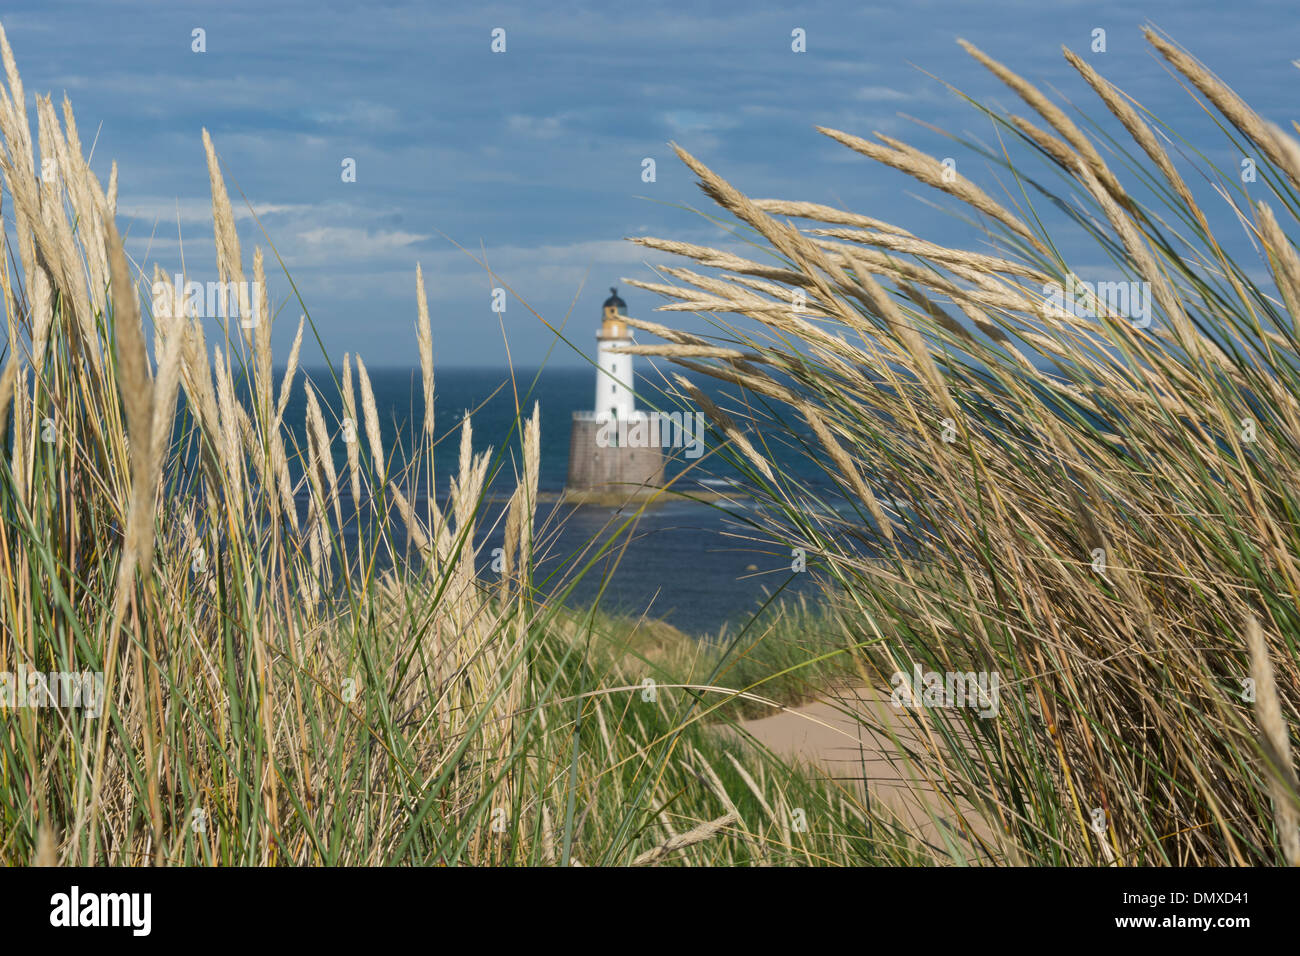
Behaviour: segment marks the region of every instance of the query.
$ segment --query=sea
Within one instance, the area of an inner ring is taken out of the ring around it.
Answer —
[[[709,447],[714,435],[709,431],[702,454],[692,460],[684,448],[666,449],[669,479],[677,477],[676,489],[705,500],[673,500],[643,508],[569,504],[559,501],[566,480],[572,413],[591,409],[595,372],[589,368],[455,368],[437,370],[435,380],[434,498],[442,506],[458,466],[461,421],[469,413],[475,454],[492,448],[496,475],[476,531],[480,573],[490,573],[491,551],[503,543],[503,503],[513,490],[521,452],[516,407],[530,415],[535,401],[540,409],[540,455],[535,586],[572,606],[666,621],[687,634],[705,638],[746,626],[764,607],[818,593],[814,574],[792,572],[793,551],[764,530],[758,503],[743,494],[743,476]],[[419,368],[368,368],[386,449],[399,460],[423,428],[423,390]],[[332,429],[342,417],[338,388],[329,367],[305,370],[316,387]],[[637,381],[638,407],[671,411],[684,407],[668,398],[648,377]],[[295,382],[284,422],[301,438],[307,403],[302,382]],[[782,464],[800,474],[801,482],[833,492],[825,476],[803,455]],[[725,408],[736,404],[709,382],[696,381]],[[336,465],[344,467],[346,447],[335,441]],[[415,508],[430,489],[412,485]],[[596,552],[612,541],[614,545],[601,557]],[[580,577],[573,570],[590,565]]]

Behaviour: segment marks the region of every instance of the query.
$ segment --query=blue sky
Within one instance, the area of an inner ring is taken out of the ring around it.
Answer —
[[[681,206],[713,209],[666,145],[675,140],[751,196],[822,201],[899,224],[936,241],[959,242],[952,220],[927,204],[940,196],[819,136],[814,125],[895,135],[941,157],[953,152],[941,137],[899,114],[990,140],[990,126],[925,70],[980,98],[1026,109],[953,42],[963,36],[1044,88],[1055,86],[1094,115],[1100,107],[1059,54],[1064,42],[1174,126],[1213,129],[1140,37],[1148,21],[1194,52],[1268,118],[1290,126],[1300,86],[1300,13],[1293,2],[989,2],[664,4],[544,3],[162,2],[5,3],[1,15],[28,91],[70,96],[85,143],[98,135],[93,164],[106,182],[111,160],[119,164],[119,210],[134,259],[178,272],[182,247],[191,278],[215,279],[208,185],[200,129],[209,129],[225,166],[249,268],[253,244],[268,245],[239,195],[247,195],[304,297],[332,357],[359,350],[373,367],[414,362],[415,264],[422,263],[429,293],[437,363],[443,367],[505,364],[502,318],[516,364],[539,364],[553,335],[513,296],[503,317],[490,311],[491,278],[456,243],[481,256],[538,314],[567,329],[578,345],[589,347],[607,287],[625,276],[650,280],[664,257],[622,240],[642,233],[730,247],[728,234]],[[276,353],[283,359],[301,311],[283,274],[269,268],[272,304],[285,306],[275,328]],[[652,297],[624,287],[632,314],[651,317]],[[994,173],[977,165],[961,171],[997,193]],[[1091,30],[1107,30],[1107,52],[1089,55]],[[571,366],[584,361],[561,344],[550,361]],[[356,159],[357,182],[340,181],[343,158]],[[506,52],[491,52],[491,30],[506,30]],[[806,31],[806,53],[790,50],[794,28]],[[206,53],[191,51],[194,28],[206,30]],[[656,182],[642,182],[642,161],[656,160]]]

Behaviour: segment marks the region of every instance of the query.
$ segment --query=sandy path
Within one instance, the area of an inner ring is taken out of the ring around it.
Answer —
[[[778,756],[815,766],[829,777],[861,794],[865,783],[868,804],[878,813],[883,810],[896,816],[908,830],[945,854],[941,825],[948,833],[948,838],[973,857],[986,857],[985,851],[965,833],[966,825],[987,842],[995,831],[963,801],[957,804],[967,821],[965,825],[926,781],[914,779],[919,775],[884,729],[889,727],[903,745],[921,751],[916,728],[905,712],[890,705],[890,691],[859,688],[840,690],[820,701],[769,717],[741,722],[741,727]]]

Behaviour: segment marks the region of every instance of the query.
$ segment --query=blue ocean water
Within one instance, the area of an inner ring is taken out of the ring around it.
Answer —
[[[503,537],[502,500],[513,491],[520,444],[516,423],[516,401],[529,414],[535,401],[540,405],[541,431],[536,584],[547,593],[564,590],[573,580],[574,569],[595,561],[565,598],[570,605],[586,606],[598,601],[602,610],[655,617],[699,637],[715,633],[723,624],[744,625],[774,591],[785,597],[815,589],[810,574],[792,574],[790,548],[754,538],[769,537],[752,529],[755,504],[741,496],[729,502],[700,503],[678,500],[637,513],[605,507],[563,505],[557,500],[566,478],[572,412],[591,407],[595,373],[587,368],[535,370],[479,369],[438,370],[435,385],[435,496],[441,504],[458,465],[461,420],[471,412],[474,452],[506,450],[491,489],[494,500],[485,507],[475,544],[483,566]],[[423,396],[419,368],[369,369],[385,446],[398,461],[418,438],[423,421]],[[724,490],[739,476],[725,461],[708,451],[693,462],[679,449],[669,451],[669,478],[692,466],[677,486],[687,492]],[[337,388],[328,367],[306,370],[318,391],[332,430],[342,416]],[[638,406],[672,410],[675,406],[644,377],[637,384]],[[301,383],[296,383],[284,421],[301,437],[306,401]],[[599,546],[614,537],[621,546],[597,560]],[[335,441],[336,465],[344,467],[345,446]],[[809,483],[824,482],[815,469],[805,466]],[[429,491],[416,486],[416,497]]]

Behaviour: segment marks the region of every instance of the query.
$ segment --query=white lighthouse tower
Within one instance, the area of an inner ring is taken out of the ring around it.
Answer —
[[[613,287],[610,296],[602,305],[602,323],[597,332],[597,355],[594,400],[591,410],[573,412],[568,474],[565,489],[565,499],[578,503],[616,503],[652,494],[664,484],[664,458],[659,442],[646,426],[647,412],[637,410],[633,388],[635,383],[633,355],[613,352],[618,347],[634,345],[626,319],[626,305]]]
[[[598,421],[629,421],[635,417],[633,354],[615,354],[614,348],[634,344],[625,320],[626,304],[617,294],[616,288],[610,287],[611,295],[603,304],[603,322],[597,334],[598,348],[598,367],[595,386],[595,399],[592,407]]]

